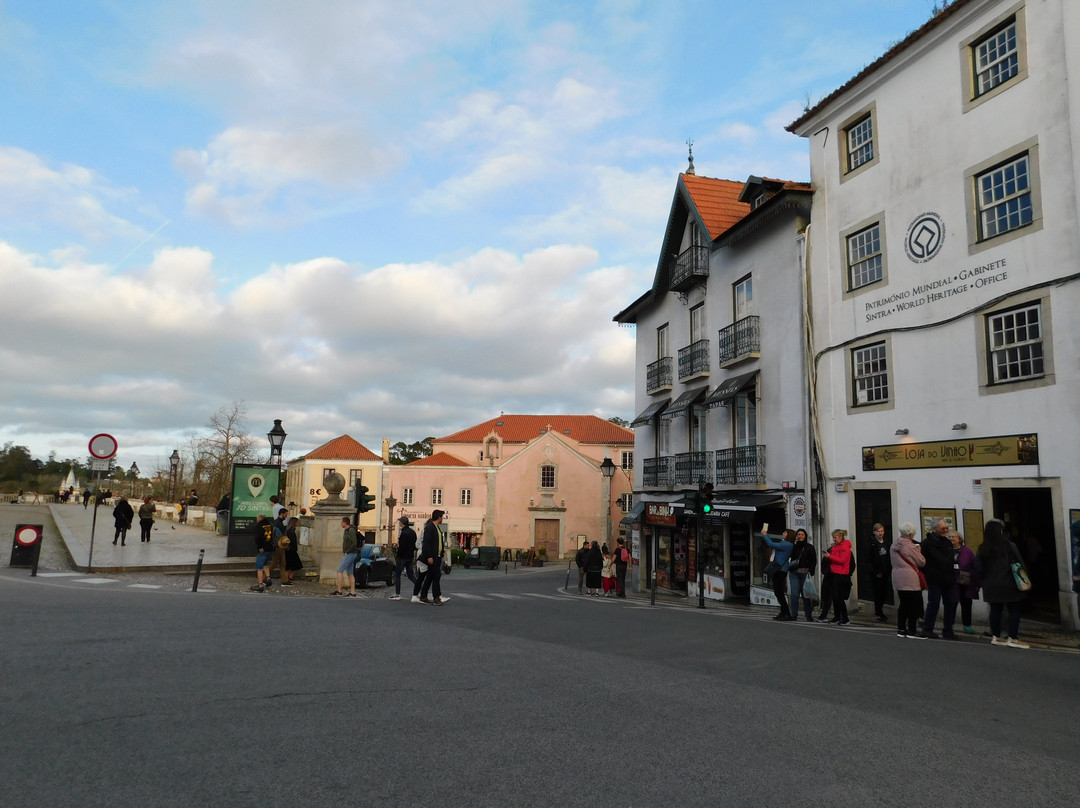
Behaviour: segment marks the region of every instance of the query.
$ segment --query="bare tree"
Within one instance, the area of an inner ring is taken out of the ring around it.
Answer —
[[[256,439],[246,432],[246,408],[243,402],[235,402],[223,407],[211,416],[208,423],[209,434],[193,437],[190,446],[192,466],[191,476],[192,486],[199,490],[205,502],[211,505],[230,489],[232,477],[232,468],[235,463],[254,462],[257,458]]]

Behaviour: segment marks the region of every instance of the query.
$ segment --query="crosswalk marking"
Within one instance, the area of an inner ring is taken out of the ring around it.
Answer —
[[[78,572],[38,572],[37,577],[77,577],[83,574]]]
[[[115,583],[119,582],[115,579],[101,578],[90,578],[86,579],[80,579],[74,582],[80,583],[89,584],[98,584]]]
[[[130,584],[129,588],[154,589],[158,589],[162,588],[161,585],[141,584]]]
[[[483,596],[472,594],[457,592],[456,591],[452,597],[473,600],[488,600],[488,598]]]
[[[566,600],[563,596],[552,595],[548,594],[536,593],[521,593],[529,597],[560,601]]]
[[[522,596],[521,595],[502,593],[489,593],[491,597],[494,597],[509,600],[520,600]]]

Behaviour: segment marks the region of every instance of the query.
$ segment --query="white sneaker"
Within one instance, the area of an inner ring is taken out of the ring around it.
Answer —
[[[1016,639],[1010,637],[1005,643],[1008,647],[1024,649],[1029,649],[1031,646]]]
[[[396,595],[389,596],[389,600],[400,600],[400,595]]]
[[[413,603],[420,603],[420,599],[418,595],[413,595],[410,602]]]
[[[994,636],[991,641],[991,645],[995,645],[1004,646],[1009,644],[1006,639]]]

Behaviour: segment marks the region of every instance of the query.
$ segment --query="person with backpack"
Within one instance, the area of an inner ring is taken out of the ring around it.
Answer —
[[[850,595],[852,584],[852,575],[855,570],[855,561],[850,540],[847,539],[847,530],[837,529],[832,532],[833,545],[822,554],[822,563],[830,568],[834,616],[828,623],[845,626],[849,623],[846,601]]]
[[[358,552],[358,533],[350,518],[346,516],[342,518],[341,523],[343,531],[343,542],[342,547],[343,559],[337,570],[337,588],[331,594],[335,596],[356,597],[355,586],[355,569]],[[349,593],[343,593],[346,575],[349,583]]]
[[[265,514],[259,514],[256,518],[254,533],[257,553],[255,563],[255,567],[257,578],[256,584],[251,587],[252,591],[264,592],[270,584],[268,565],[274,550],[273,525]]]
[[[620,537],[617,541],[617,547],[615,551],[616,591],[616,597],[626,598],[625,583],[626,575],[630,559],[630,553],[626,547],[624,538]]]

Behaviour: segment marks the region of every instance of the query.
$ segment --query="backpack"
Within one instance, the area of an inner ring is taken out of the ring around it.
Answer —
[[[850,555],[849,562],[848,576],[853,575],[856,569],[856,564],[854,548],[853,547]]]
[[[625,546],[620,548],[618,559],[619,563],[628,564],[630,559],[629,552]]]

